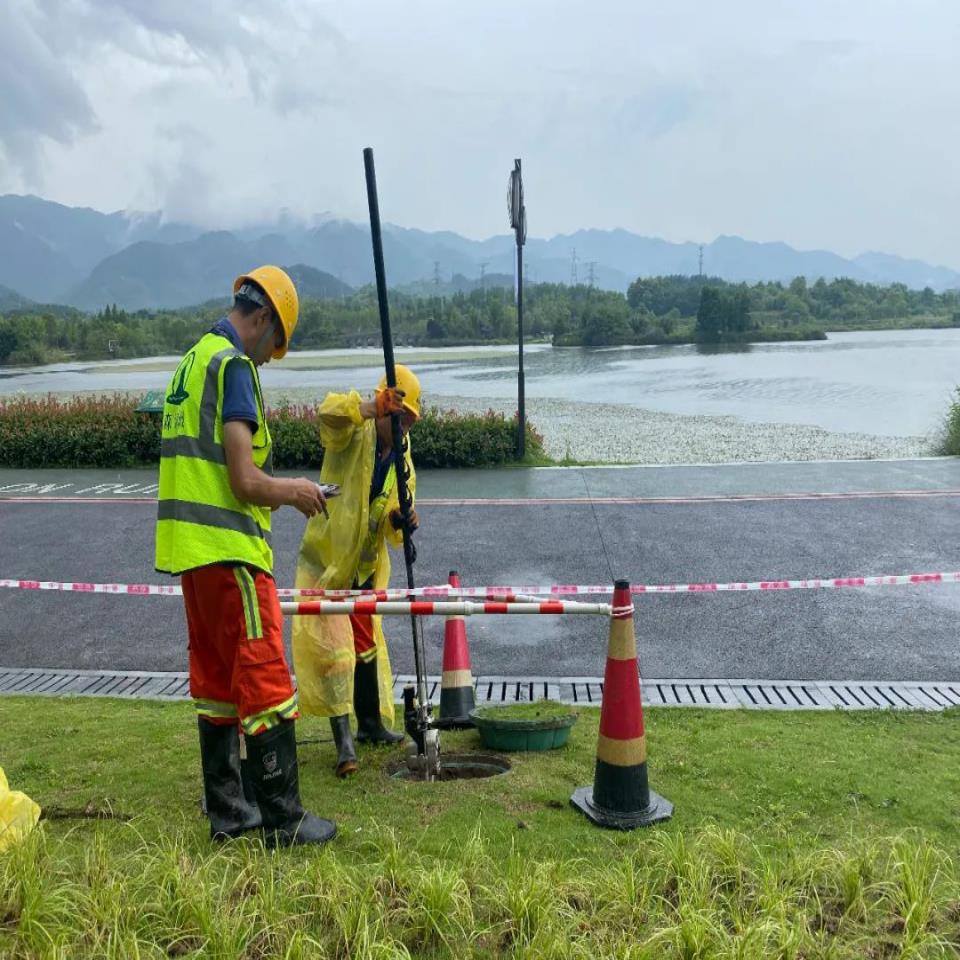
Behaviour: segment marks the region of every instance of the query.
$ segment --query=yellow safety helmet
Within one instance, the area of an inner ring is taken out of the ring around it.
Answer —
[[[282,346],[274,350],[272,354],[273,359],[282,359],[285,355],[297,325],[299,313],[299,298],[293,281],[283,269],[270,265],[264,265],[238,277],[234,283],[233,290],[235,295],[244,283],[252,282],[262,288],[279,320],[284,332],[284,342]]]
[[[421,386],[417,377],[406,365],[395,364],[396,387],[404,392],[403,404],[416,418],[420,417]],[[387,387],[386,375],[384,375],[378,385],[378,391]]]

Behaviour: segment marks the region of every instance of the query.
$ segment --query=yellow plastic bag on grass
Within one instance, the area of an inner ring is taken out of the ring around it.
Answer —
[[[0,767],[0,851],[7,849],[31,831],[39,819],[41,807],[22,792],[10,790],[2,767]]]

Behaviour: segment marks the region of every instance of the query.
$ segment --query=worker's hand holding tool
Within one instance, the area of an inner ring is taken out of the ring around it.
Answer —
[[[402,513],[399,509],[395,509],[390,514],[390,520],[391,524],[395,530],[400,530],[404,525],[404,518]],[[415,510],[411,510],[408,516],[408,532],[412,533],[418,528],[419,524],[418,516]]]
[[[322,511],[327,517],[326,499],[319,485],[313,481],[303,478],[298,478],[290,481],[291,489],[289,504],[297,509],[305,516],[309,518]]]
[[[406,411],[403,402],[405,392],[395,387],[387,387],[376,391],[375,395],[377,418],[395,414],[402,414]]]

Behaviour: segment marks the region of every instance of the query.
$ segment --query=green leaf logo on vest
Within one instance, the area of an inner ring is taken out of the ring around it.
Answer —
[[[185,389],[185,383],[191,372],[195,361],[195,351],[191,351],[184,357],[175,374],[173,380],[174,387],[172,392],[166,398],[166,402],[175,405],[180,405],[189,397],[189,393]]]

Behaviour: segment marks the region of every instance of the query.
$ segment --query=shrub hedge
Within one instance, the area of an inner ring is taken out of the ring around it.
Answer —
[[[323,457],[323,450],[319,441],[319,424],[315,406],[284,404],[277,408],[268,409],[267,416],[273,442],[273,461],[276,469],[310,468],[321,468]]]
[[[481,414],[464,414],[427,408],[412,430],[414,460],[417,467],[465,467],[497,465],[516,461],[517,420],[492,411]],[[529,459],[544,459],[543,438],[527,420],[525,435],[526,454]]]
[[[954,389],[953,398],[940,426],[939,437],[936,444],[935,453],[942,456],[960,456],[960,386]]]
[[[121,396],[79,398],[63,401],[53,397],[39,400],[22,398],[0,400],[0,467],[96,467],[119,468],[155,463],[159,455],[159,425],[150,415],[135,413],[136,400]]]
[[[121,468],[158,463],[160,417],[136,412],[137,398],[121,396],[63,399],[0,398],[0,468],[78,467]],[[491,466],[515,461],[516,421],[491,411],[480,415],[428,409],[413,429],[414,460],[418,468]],[[302,405],[285,405],[267,411],[274,444],[274,464],[277,469],[319,468],[324,454],[319,442],[317,407]],[[542,438],[528,423],[526,444],[528,457],[543,458]]]

